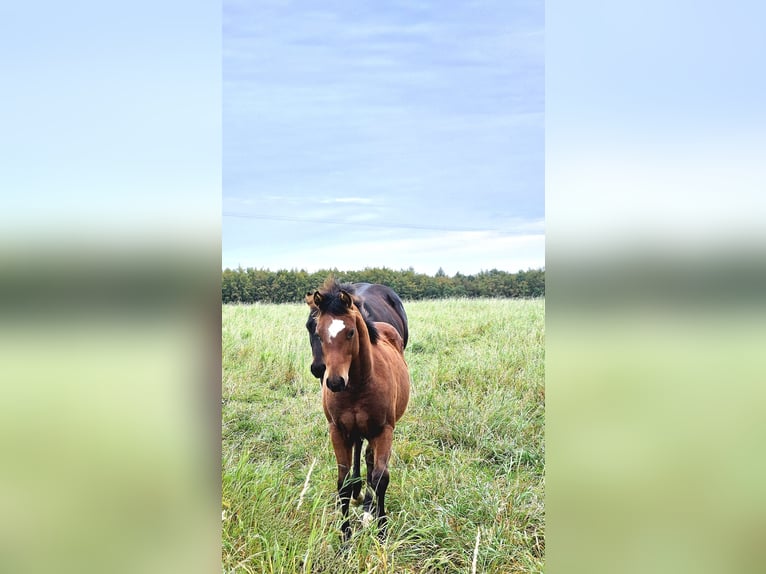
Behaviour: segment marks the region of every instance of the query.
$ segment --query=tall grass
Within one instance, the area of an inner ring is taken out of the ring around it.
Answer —
[[[310,350],[304,325],[307,313],[306,305],[223,306],[223,567],[225,572],[471,572],[475,558],[477,572],[542,572],[544,553],[544,300],[459,300],[406,302],[411,337],[405,354],[412,379],[411,403],[395,431],[390,469],[391,479],[386,499],[390,525],[387,541],[381,545],[372,529],[363,530],[358,521],[362,508],[351,506],[356,531],[349,545],[340,547],[340,514],[336,507],[336,466],[321,405],[320,383],[309,374]]]

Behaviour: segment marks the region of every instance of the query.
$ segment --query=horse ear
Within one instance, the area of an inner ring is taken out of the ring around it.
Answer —
[[[345,291],[341,290],[340,295],[340,297],[341,301],[345,304],[347,308],[351,308],[353,302],[351,296]]]
[[[314,304],[318,307],[321,303],[323,299],[323,296],[317,291],[315,291],[313,295],[313,300]]]
[[[305,301],[309,307],[313,308],[312,309],[316,307],[316,305],[314,299],[314,294],[310,291],[306,293],[305,297]]]

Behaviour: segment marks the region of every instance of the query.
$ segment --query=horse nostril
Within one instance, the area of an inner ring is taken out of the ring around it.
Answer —
[[[336,376],[328,378],[326,382],[328,389],[334,392],[338,392],[344,390],[345,386],[346,386],[346,382],[344,378],[340,376]]]

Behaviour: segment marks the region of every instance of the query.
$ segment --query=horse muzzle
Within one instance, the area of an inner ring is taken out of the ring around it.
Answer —
[[[310,369],[313,376],[321,381],[324,376],[326,368],[325,364],[321,363],[312,363]]]
[[[333,392],[339,392],[345,390],[346,386],[346,380],[341,376],[333,376],[326,379],[327,388]]]

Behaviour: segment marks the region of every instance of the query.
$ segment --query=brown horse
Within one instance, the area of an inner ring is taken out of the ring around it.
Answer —
[[[387,323],[374,322],[362,315],[353,297],[332,279],[313,295],[313,304],[316,308],[316,331],[320,338],[326,367],[323,377],[323,406],[337,462],[338,472],[337,486],[344,520],[342,525],[343,539],[348,540],[351,534],[348,512],[351,496],[358,500],[361,489],[361,479],[359,475],[359,460],[363,438],[368,441],[365,456],[367,468],[367,486],[363,503],[364,513],[362,521],[365,526],[377,515],[379,537],[383,539],[386,533],[385,495],[389,480],[388,464],[395,425],[405,411],[409,400],[410,382],[408,369],[403,354],[403,341],[397,330]],[[354,473],[349,477],[354,456]],[[377,507],[373,510],[373,492]]]

